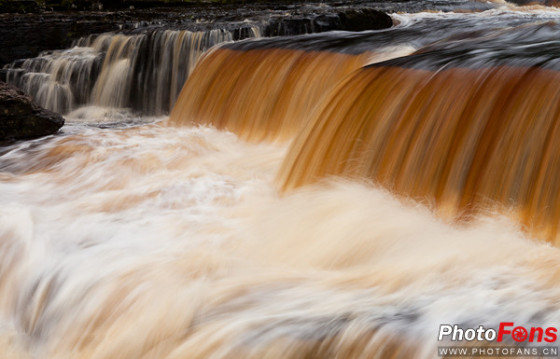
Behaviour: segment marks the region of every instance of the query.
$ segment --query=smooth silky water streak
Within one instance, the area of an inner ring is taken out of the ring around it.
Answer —
[[[209,54],[195,70],[183,89],[177,103],[172,111],[170,121],[177,124],[190,123],[212,124],[217,128],[230,130],[247,139],[258,140],[278,138],[282,139],[291,138],[301,127],[308,115],[326,93],[345,76],[367,63],[368,56],[355,56],[287,50],[245,51],[238,51],[226,49],[217,49]]]
[[[332,95],[324,107],[300,134],[287,157],[280,174],[280,181],[284,190],[314,182],[326,176],[348,176],[356,178],[369,178],[397,193],[421,200],[433,201],[442,215],[453,217],[469,216],[482,209],[497,208],[507,211],[537,237],[556,243],[560,213],[558,205],[560,149],[554,139],[558,130],[560,92],[555,84],[560,80],[558,64],[559,43],[549,38],[559,28],[555,23],[519,27],[476,41],[449,42],[428,47],[411,56],[374,65],[358,71]],[[518,39],[516,44],[508,43],[509,38]]]
[[[118,108],[132,108],[148,115],[161,115],[169,113],[177,98],[179,92],[198,60],[206,50],[217,44],[233,40],[233,32],[225,29],[216,29],[205,31],[169,30],[157,30],[144,34],[134,34],[130,35],[109,33],[79,39],[71,49],[44,52],[39,57],[9,64],[5,67],[7,81],[23,90],[42,106],[48,109],[65,114],[85,105]],[[244,36],[251,37],[260,37],[260,30],[257,26],[245,27]]]
[[[207,54],[194,71],[191,79],[187,81],[171,114],[170,122],[174,125],[188,125],[194,123],[211,124],[217,128],[230,130],[245,139],[254,141],[269,140],[291,140],[310,119],[316,117],[315,111],[320,111],[326,105],[322,102],[331,97],[330,93],[355,71],[366,65],[408,55],[418,49],[438,41],[470,40],[494,34],[506,28],[532,22],[547,21],[558,17],[553,12],[492,10],[481,13],[464,14],[446,13],[392,14],[394,27],[386,30],[358,32],[334,32],[301,36],[249,40],[223,45]]]
[[[199,32],[166,30],[159,30],[149,34],[133,35],[113,35],[101,71],[91,95],[89,103],[96,106],[115,107],[119,108],[130,107],[138,109],[147,114],[161,115],[169,112],[176,100],[178,91],[183,85],[202,53],[213,46],[223,42],[232,41],[233,37],[232,32],[225,30],[212,30]],[[258,36],[258,32],[255,27],[250,35]]]
[[[66,113],[78,105],[87,101],[101,63],[101,55],[90,48],[73,48],[63,51],[45,52],[37,58],[27,59],[20,65],[8,65],[6,72],[6,81],[18,87],[28,94],[40,105],[51,110],[62,113]]]
[[[170,116],[170,123],[174,125],[193,124],[207,124],[236,133],[242,138],[253,141],[271,140],[290,141],[303,127],[315,111],[322,108],[325,97],[348,76],[365,65],[412,53],[414,49],[410,46],[383,46],[373,50],[345,53],[293,48],[261,48],[268,41],[245,41],[226,45],[210,51],[201,61],[187,81]]]

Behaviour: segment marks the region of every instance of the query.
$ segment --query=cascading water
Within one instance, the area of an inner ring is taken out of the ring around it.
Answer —
[[[180,123],[187,121],[214,125],[218,128],[234,131],[248,139],[259,140],[278,137],[291,139],[304,123],[307,115],[331,88],[352,72],[367,64],[374,55],[366,53],[359,55],[332,54],[276,49],[265,52],[257,51],[238,52],[225,49],[217,49],[204,60],[183,90],[181,98],[176,105],[171,116],[171,121]]]
[[[168,30],[158,30],[139,35],[105,34],[84,38],[77,41],[72,49],[46,52],[36,58],[24,60],[7,66],[6,79],[29,94],[43,107],[62,113],[68,113],[80,106],[87,105],[115,108],[132,108],[147,114],[161,115],[169,112],[175,102],[179,92],[194,66],[204,52],[216,44],[233,40],[233,32],[228,30],[217,29],[208,31]],[[244,37],[260,37],[260,31],[257,26],[245,28]]]
[[[264,18],[254,15],[254,19],[227,23],[203,20],[204,25],[181,20],[177,22],[136,23],[131,26],[136,29],[127,33],[92,35],[77,40],[71,49],[45,52],[36,58],[17,61],[6,66],[0,74],[10,83],[20,88],[30,95],[45,108],[66,114],[86,104],[98,108],[129,108],[144,114],[155,115],[169,114],[183,85],[204,52],[216,45],[233,41],[264,36],[294,35],[342,29],[351,25],[350,16],[367,28],[380,28],[391,27],[392,21],[387,15],[370,9],[358,11],[346,8],[342,13],[313,14],[309,16],[278,14]],[[178,30],[173,27],[186,27],[198,29],[200,31]],[[325,7],[311,6],[309,11]],[[72,115],[81,117],[84,111]]]
[[[76,109],[59,135],[0,148],[0,352],[7,358],[88,359],[275,358],[434,358],[441,345],[533,347],[539,343],[518,343],[509,337],[503,342],[437,342],[440,324],[497,329],[501,321],[528,327],[557,327],[560,322],[560,251],[543,241],[557,222],[557,175],[558,57],[559,11],[538,7],[470,13],[428,13],[392,15],[398,25],[390,29],[357,33],[342,32],[237,42],[212,50],[198,63],[178,96],[179,79],[191,63],[191,51],[162,53],[153,50],[194,43],[192,36],[173,31],[139,35],[104,35],[48,56],[70,56],[71,51],[87,52],[97,79],[82,97],[70,87],[75,108],[81,104],[75,98],[106,98],[97,105],[137,108],[153,114],[179,96],[171,117],[138,118],[129,111],[104,108],[93,119],[91,110]],[[441,205],[452,202],[453,216],[442,216]],[[544,231],[527,231],[528,220],[545,227]]]
[[[560,216],[558,205],[560,148],[555,140],[558,130],[560,92],[558,88],[560,45],[555,36],[560,30],[556,22],[514,27],[473,40],[468,38],[429,46],[410,56],[369,66],[358,71],[325,102],[323,107],[295,142],[281,173],[282,186],[286,189],[313,182],[330,174],[373,179],[394,191],[418,199],[432,199],[441,214],[452,217],[469,216],[482,209],[507,207],[514,217],[537,237],[546,239],[557,244]],[[508,38],[516,38],[516,43],[506,43]]]
[[[17,86],[30,95],[40,104],[44,107],[60,113],[66,113],[79,104],[83,104],[88,101],[93,83],[100,66],[101,54],[93,48],[78,47],[69,50],[61,51],[46,52],[37,58],[27,59],[20,64],[9,66],[6,72],[6,78],[7,82]]]

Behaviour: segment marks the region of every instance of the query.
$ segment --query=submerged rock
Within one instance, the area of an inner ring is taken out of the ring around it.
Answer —
[[[64,124],[64,119],[61,115],[42,108],[34,103],[31,98],[13,86],[0,82],[0,141],[16,139],[24,139],[44,136],[56,133]]]

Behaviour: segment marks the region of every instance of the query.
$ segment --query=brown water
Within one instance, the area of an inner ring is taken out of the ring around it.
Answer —
[[[540,10],[494,11],[478,14],[395,14],[401,25],[391,30],[357,34],[340,33],[227,45],[206,55],[190,76],[171,118],[144,118],[127,109],[90,106],[72,112],[61,135],[2,147],[0,161],[0,358],[124,358],[436,358],[438,326],[445,323],[496,328],[504,320],[527,326],[557,326],[560,321],[560,251],[546,242],[555,227],[555,121],[557,117],[556,10]],[[476,34],[463,25],[483,23]],[[530,219],[536,230],[526,231]]]
[[[560,73],[553,70],[513,67],[495,67],[487,69],[445,69],[436,73],[424,70],[403,70],[397,67],[373,67],[357,72],[314,119],[305,132],[296,140],[280,175],[284,190],[294,188],[330,175],[370,178],[395,192],[421,200],[432,201],[442,215],[453,217],[472,215],[475,211],[495,207],[515,212],[511,215],[537,237],[556,242],[560,217],[558,208],[560,148],[557,142],[560,92],[556,85],[560,79]]]
[[[177,124],[202,123],[238,133],[245,139],[255,140],[290,139],[300,131],[314,109],[320,107],[324,97],[349,74],[367,64],[411,52],[409,48],[404,47],[399,49],[391,48],[376,49],[370,52],[354,55],[337,53],[279,49],[243,51],[233,51],[226,49],[217,49],[209,54],[192,75],[192,80],[187,82],[171,114],[171,122]]]
[[[10,170],[2,175],[2,246],[0,321],[2,350],[11,357],[84,358],[332,357],[363,357],[368,353],[378,353],[379,357],[432,357],[435,352],[437,330],[441,322],[465,323],[473,321],[491,326],[504,319],[531,323],[537,315],[541,325],[554,325],[558,319],[558,250],[525,238],[516,225],[500,217],[484,217],[462,228],[441,220],[423,206],[395,199],[391,194],[375,186],[341,181],[309,186],[280,197],[274,188],[274,177],[286,152],[285,145],[249,144],[238,140],[234,135],[203,127],[171,129],[157,125],[111,131],[74,126],[66,136],[25,145],[3,156],[3,165]]]

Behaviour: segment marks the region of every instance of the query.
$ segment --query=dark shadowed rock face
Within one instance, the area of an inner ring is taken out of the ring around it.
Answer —
[[[0,14],[0,63],[0,67],[15,60],[36,57],[41,51],[68,48],[73,41],[93,33],[99,33],[119,30],[119,24],[135,21],[124,15],[113,13],[63,13],[52,12],[41,14]]]
[[[0,81],[0,141],[16,139],[24,139],[44,136],[56,133],[64,125],[64,118],[58,114],[42,108],[32,102],[31,98],[14,87]]]
[[[383,12],[367,8],[357,10],[347,10],[336,13],[329,13],[319,14],[315,13],[299,15],[271,17],[264,31],[264,35],[268,37],[277,36],[292,36],[309,33],[317,33],[336,30],[355,31],[378,30],[393,27],[392,17]]]
[[[339,15],[342,25],[342,29],[349,31],[356,31],[377,30],[391,27],[393,24],[391,17],[385,13],[377,10],[365,8],[367,9],[353,10],[340,13]]]

